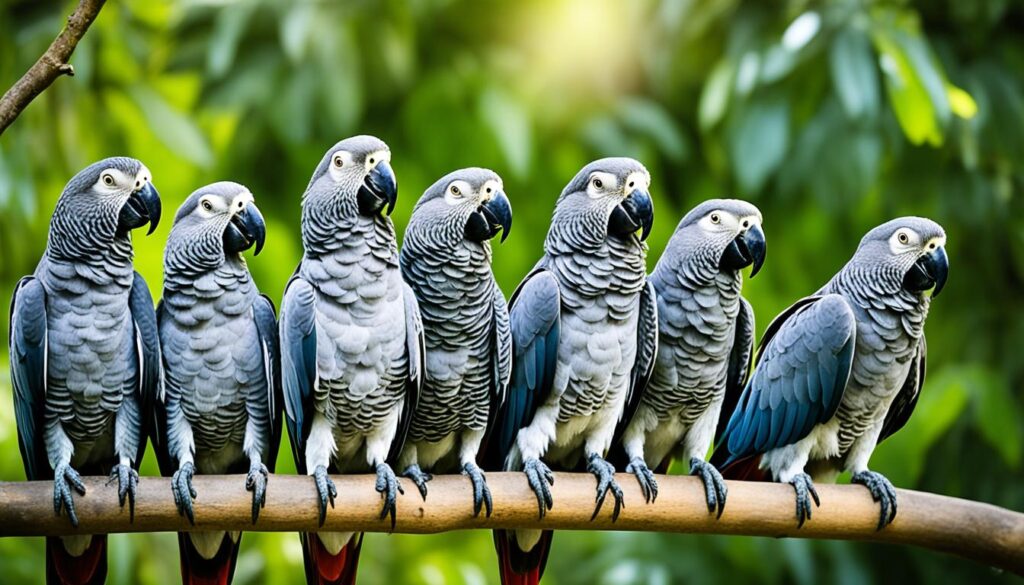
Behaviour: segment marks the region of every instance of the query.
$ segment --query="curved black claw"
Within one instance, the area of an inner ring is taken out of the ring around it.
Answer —
[[[547,510],[551,509],[553,505],[553,499],[549,486],[554,484],[554,477],[552,472],[548,466],[540,460],[536,458],[526,458],[523,463],[523,470],[527,477],[528,483],[536,495],[538,506],[539,519],[543,519]]]
[[[138,472],[129,466],[122,464],[118,464],[113,467],[109,476],[108,484],[112,482],[116,479],[118,482],[118,495],[119,503],[122,509],[127,501],[129,505],[130,522],[134,521],[134,509],[139,479]]]
[[[54,506],[55,514],[59,516],[63,507],[67,513],[72,526],[77,528],[79,523],[76,512],[72,494],[72,489],[81,495],[85,495],[86,489],[78,472],[66,464],[58,464],[54,470]]]
[[[895,488],[891,482],[880,473],[865,470],[854,474],[851,479],[852,483],[863,485],[868,488],[874,501],[880,503],[880,515],[877,530],[881,530],[895,519],[897,511],[897,501]]]
[[[173,475],[171,481],[171,487],[177,509],[180,515],[186,516],[191,524],[194,525],[194,512],[192,504],[192,500],[197,497],[197,493],[192,485],[192,479],[195,472],[195,468],[193,462],[185,462]]]
[[[690,460],[690,475],[699,476],[704,485],[707,505],[709,513],[713,513],[717,510],[717,518],[720,518],[724,511],[727,495],[727,487],[721,474],[713,465],[701,459],[695,457]]]
[[[268,468],[262,463],[254,460],[251,464],[247,477],[245,486],[247,491],[253,491],[252,502],[252,521],[254,525],[258,518],[260,508],[265,507],[266,499],[266,488],[269,475]]]
[[[491,495],[483,470],[472,462],[463,465],[462,474],[466,475],[470,478],[473,485],[474,499],[474,517],[478,517],[483,507],[486,506],[486,517],[490,517],[493,510],[493,504]]]
[[[397,494],[400,493],[404,494],[404,490],[398,481],[392,468],[388,464],[381,463],[376,466],[377,479],[375,487],[376,491],[382,495],[384,502],[379,518],[381,520],[385,519],[389,514],[391,519],[391,527],[393,531],[396,523],[396,510]]]
[[[433,479],[432,475],[423,471],[418,465],[414,464],[409,466],[403,471],[402,476],[409,479],[414,482],[423,500],[426,500],[428,490],[427,483]]]
[[[623,493],[620,487],[614,479],[615,467],[595,453],[588,458],[587,470],[597,478],[598,482],[597,489],[596,506],[591,520],[595,519],[602,507],[608,491],[612,491],[615,501],[612,516],[612,522],[616,521],[624,504]]]
[[[647,503],[652,503],[656,500],[658,493],[658,485],[653,472],[649,468],[641,457],[634,457],[626,467],[624,471],[634,474],[642,490],[644,496]]]
[[[326,467],[322,465],[315,467],[314,474],[314,478],[319,497],[319,509],[318,526],[323,526],[326,518],[328,501],[331,508],[334,508],[334,500],[337,495],[337,491],[334,482],[328,477]]]
[[[811,477],[805,473],[800,473],[792,478],[789,482],[794,487],[796,494],[796,515],[798,519],[798,528],[802,527],[806,520],[810,519],[812,514],[811,499],[813,499],[815,506],[820,507],[820,500],[812,481]]]

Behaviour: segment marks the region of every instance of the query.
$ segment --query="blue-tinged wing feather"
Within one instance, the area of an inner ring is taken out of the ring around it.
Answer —
[[[279,326],[281,359],[281,374],[286,424],[297,470],[303,475],[307,472],[305,464],[305,445],[312,425],[313,391],[317,379],[315,313],[315,296],[312,287],[299,276],[293,276],[286,287]]]
[[[270,424],[270,436],[268,440],[269,453],[265,462],[269,470],[273,473],[276,463],[282,428],[283,395],[281,373],[280,347],[278,337],[278,326],[274,304],[268,296],[261,294],[253,304],[253,314],[263,354],[268,396],[268,420]]]
[[[133,284],[129,296],[129,309],[133,320],[137,343],[137,374],[136,395],[141,415],[140,439],[134,463],[135,468],[139,468],[146,446],[146,437],[152,435],[150,426],[155,421],[146,413],[151,413],[164,398],[163,380],[163,369],[156,312],[147,284],[139,273],[135,271]]]
[[[856,334],[856,323],[852,310],[844,299],[837,295],[804,298],[785,312],[770,325],[759,352],[755,370],[730,418],[722,438],[723,452],[715,459],[722,460],[727,454],[726,465],[740,458],[761,453],[799,441],[809,434],[815,425],[825,422],[833,416],[842,398],[852,365]]]
[[[47,337],[46,295],[42,284],[32,276],[21,279],[15,288],[11,306],[9,344],[11,378],[14,392],[15,414],[19,443],[26,475],[29,480],[52,479],[52,472],[47,459],[43,434],[46,385]]]
[[[520,429],[530,424],[537,408],[545,401],[551,390],[556,366],[559,335],[560,295],[556,279],[542,267],[529,274],[513,295],[509,303],[512,338],[512,375],[504,407],[496,418],[494,435],[487,447],[485,467],[491,470],[501,470]]]

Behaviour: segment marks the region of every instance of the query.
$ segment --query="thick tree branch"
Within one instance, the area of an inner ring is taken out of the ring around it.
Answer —
[[[69,64],[69,60],[77,45],[102,8],[106,0],[81,0],[75,10],[68,18],[67,24],[43,55],[34,64],[0,99],[0,136],[30,102],[62,75],[74,75],[74,68]]]
[[[659,497],[653,505],[645,505],[634,477],[622,474],[617,477],[625,492],[626,505],[617,523],[611,523],[609,502],[592,523],[595,481],[589,475],[558,473],[552,490],[555,504],[543,521],[538,521],[536,499],[520,473],[489,473],[487,478],[495,500],[492,518],[472,518],[471,483],[463,476],[436,476],[425,503],[410,486],[399,499],[396,533],[428,533],[477,528],[546,528],[576,530],[626,530],[862,540],[913,545],[955,554],[1024,575],[1024,514],[981,503],[908,490],[899,490],[899,512],[893,524],[876,532],[879,509],[861,486],[818,485],[822,504],[803,528],[796,529],[793,489],[787,485],[729,481],[729,504],[720,520],[707,512],[701,482],[690,476],[659,476]],[[196,476],[195,528],[176,512],[168,478],[141,478],[134,524],[129,522],[128,510],[118,508],[116,484],[107,485],[107,478],[85,478],[88,495],[75,497],[80,525],[76,532],[65,517],[53,515],[52,482],[0,482],[0,536],[57,535],[80,533],[141,532],[184,530],[316,531],[317,527],[316,490],[309,477],[274,475],[269,479],[266,505],[255,527],[251,522],[251,493],[244,491],[244,476]],[[374,489],[374,476],[335,476],[339,496],[323,530],[387,532],[391,523],[377,519],[382,501]]]

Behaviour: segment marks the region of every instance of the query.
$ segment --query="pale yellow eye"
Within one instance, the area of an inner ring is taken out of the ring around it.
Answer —
[[[602,180],[598,178],[594,178],[592,182],[592,184],[596,189],[600,189],[603,188],[603,182]]]
[[[898,237],[898,241],[902,244],[907,244],[909,241],[909,236],[904,232],[900,232],[897,237]]]
[[[344,166],[344,162],[341,156],[335,156],[333,160],[333,163],[336,168],[340,168]]]
[[[461,195],[461,191],[458,186],[453,185],[451,188],[451,193],[455,196],[457,197]]]
[[[710,216],[710,221],[714,224],[719,224],[721,220],[720,214],[716,213],[712,213]]]
[[[102,176],[103,183],[107,186],[114,186],[115,180],[112,175],[108,173],[104,173]]]
[[[202,200],[201,204],[204,210],[209,211],[207,212],[212,211],[213,207],[209,200]]]

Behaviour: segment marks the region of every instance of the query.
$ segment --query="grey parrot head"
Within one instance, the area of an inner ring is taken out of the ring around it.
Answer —
[[[343,215],[378,216],[383,210],[387,215],[393,211],[397,198],[397,182],[390,164],[391,154],[388,145],[376,137],[363,135],[347,138],[337,143],[326,152],[315,171],[303,197],[303,205],[318,208],[331,208],[340,210]]]
[[[582,168],[564,189],[556,204],[552,227],[556,229],[561,222],[577,223],[582,217],[584,223],[576,226],[592,236],[627,238],[640,231],[640,241],[644,241],[650,232],[654,219],[653,205],[649,190],[651,180],[648,171],[639,161],[629,158],[605,158],[594,161]]]
[[[755,276],[764,263],[766,252],[766,241],[762,226],[762,215],[757,207],[746,201],[735,199],[712,199],[699,204],[683,217],[678,225],[666,250],[666,255],[692,259],[709,271],[738,271],[752,265],[751,276]]]
[[[912,216],[894,219],[871,230],[863,238],[850,264],[856,267],[868,268],[874,277],[890,290],[904,290],[915,295],[921,295],[932,289],[931,297],[938,296],[947,280],[949,265],[945,249],[946,235],[942,227],[930,219]]]
[[[493,171],[481,168],[467,168],[454,171],[444,176],[427,189],[414,208],[410,229],[414,229],[422,222],[446,233],[460,234],[467,240],[477,243],[483,243],[502,233],[501,242],[508,236],[512,223],[512,212],[510,203],[504,191],[501,177]]]
[[[166,246],[165,255],[168,260],[176,258],[183,260],[196,267],[214,267],[219,265],[225,257],[236,256],[255,245],[255,254],[259,254],[264,244],[266,235],[266,225],[249,189],[237,183],[225,181],[205,186],[192,193],[178,209]]]
[[[133,230],[150,224],[149,233],[156,229],[161,215],[160,197],[151,182],[151,173],[139,160],[125,157],[113,157],[92,164],[75,175],[65,187],[59,199],[51,223],[50,238],[52,246],[68,251],[95,252],[97,248],[126,236]]]

